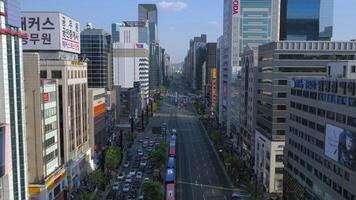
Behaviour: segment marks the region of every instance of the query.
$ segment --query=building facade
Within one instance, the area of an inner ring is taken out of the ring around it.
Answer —
[[[88,101],[89,115],[89,132],[90,130],[89,138],[90,146],[95,148],[91,148],[91,153],[93,157],[93,163],[94,167],[92,168],[96,168],[103,163],[101,163],[102,150],[104,149],[107,140],[110,136],[109,128],[110,124],[107,118],[108,115],[107,110],[107,102],[106,98],[108,98],[107,94],[104,88],[89,88],[88,91],[88,97],[89,103]]]
[[[331,61],[336,59],[341,60],[355,60],[356,51],[356,47],[354,42],[328,42],[314,41],[292,42],[274,42],[260,46],[258,52],[258,68],[256,86],[256,121],[255,144],[255,172],[258,176],[260,181],[268,192],[273,193],[278,193],[282,192],[283,170],[283,160],[279,159],[283,154],[285,136],[288,129],[287,121],[288,89],[288,77],[299,76],[327,76],[327,64]]]
[[[81,33],[81,52],[80,57],[82,60],[86,60],[88,68],[88,88],[109,88],[109,70],[108,55],[109,57],[111,42],[110,40],[111,36],[102,29],[98,29],[94,28],[92,24],[89,23],[85,29]]]
[[[62,162],[60,152],[61,145],[60,140],[59,109],[58,85],[56,80],[44,79],[40,79],[40,57],[38,53],[24,53],[23,59],[24,63],[25,102],[26,108],[26,129],[28,134],[27,138],[28,166],[29,198],[52,199],[63,199],[65,194],[65,186],[67,186],[67,181],[65,175],[66,171]]]
[[[328,41],[332,39],[333,25],[333,16],[334,0],[281,0],[280,17],[280,40],[324,40]]]
[[[356,195],[355,187],[356,179],[356,149],[355,145],[356,135],[356,83],[355,79],[348,79],[335,77],[325,78],[295,77],[289,79],[288,130],[287,128],[285,151],[285,163],[284,194],[287,199],[321,199],[325,200],[338,199],[355,199]],[[352,72],[352,68],[346,68],[349,72],[355,74],[356,72]]]
[[[157,8],[155,4],[138,4],[138,20],[141,21],[148,21],[149,33],[149,44],[153,42],[158,42],[158,15]]]
[[[1,140],[0,144],[1,148],[0,153],[1,157],[0,184],[0,199],[19,200],[27,198],[27,164],[26,129],[24,92],[22,50],[22,40],[27,36],[20,32],[21,24],[21,18],[19,1],[6,1],[0,0],[0,7],[0,57],[0,107],[1,111],[0,116],[0,134]]]

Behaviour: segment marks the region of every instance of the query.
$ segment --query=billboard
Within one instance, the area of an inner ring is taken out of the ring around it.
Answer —
[[[61,13],[55,12],[22,12],[21,23],[22,31],[26,33],[28,37],[23,40],[23,50],[46,50],[65,51],[80,54],[80,26],[79,22]]]
[[[356,170],[356,132],[352,132],[336,126],[329,124],[326,125],[325,142],[325,155],[342,165],[352,170]]]
[[[232,16],[237,16],[239,12],[239,0],[233,0],[232,3]]]
[[[213,79],[217,79],[217,69],[216,68],[212,68],[211,71],[212,80]]]

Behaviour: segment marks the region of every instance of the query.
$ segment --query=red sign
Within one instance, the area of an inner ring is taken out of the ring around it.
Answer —
[[[233,0],[232,4],[233,2],[232,8],[233,6],[232,13],[233,11],[233,16],[236,16],[239,12],[239,0]]]
[[[47,103],[49,99],[49,97],[48,93],[43,93],[43,99],[44,103]]]

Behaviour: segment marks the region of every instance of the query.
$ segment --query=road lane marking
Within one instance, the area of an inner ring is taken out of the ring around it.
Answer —
[[[177,181],[177,184],[190,185],[190,186],[201,187],[208,189],[222,190],[229,191],[242,191],[238,188],[230,188],[218,186],[210,185],[202,184],[198,184],[197,181],[195,183],[191,183],[183,181]]]

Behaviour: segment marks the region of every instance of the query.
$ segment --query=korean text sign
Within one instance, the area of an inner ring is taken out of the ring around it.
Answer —
[[[65,51],[75,53],[80,53],[80,26],[79,22],[63,14],[56,12],[22,12],[21,25],[22,31],[26,33],[28,37],[23,40],[23,50],[52,50]]]

